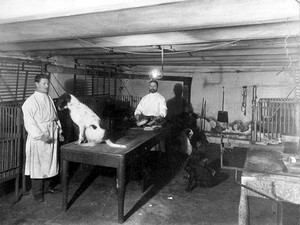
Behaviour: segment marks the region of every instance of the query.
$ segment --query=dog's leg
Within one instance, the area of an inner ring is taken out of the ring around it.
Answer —
[[[191,172],[189,175],[188,186],[186,190],[187,191],[189,192],[196,188],[198,185],[197,179],[196,178],[194,172]]]
[[[79,134],[78,141],[74,143],[77,144],[81,144],[83,142],[84,138],[84,129],[85,131],[84,127],[80,127],[79,125]]]

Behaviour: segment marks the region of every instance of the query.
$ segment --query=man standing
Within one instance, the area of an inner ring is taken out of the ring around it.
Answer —
[[[171,121],[172,119],[172,118],[183,114],[184,113],[193,113],[193,109],[190,103],[184,98],[183,97],[183,85],[180,83],[176,83],[173,90],[175,96],[166,102],[168,110],[168,114],[167,117],[169,117]]]
[[[150,80],[149,85],[149,91],[150,93],[143,97],[139,103],[134,113],[134,115],[137,121],[138,121],[146,117],[146,121],[148,124],[154,122],[158,122],[158,123],[162,122],[162,119],[166,117],[167,112],[167,108],[165,99],[162,95],[157,92],[158,88],[158,82],[155,80]],[[149,155],[149,161],[150,159],[149,165],[154,166],[154,167],[158,165],[157,161],[158,159],[157,153],[160,155],[161,152],[164,153],[166,152],[165,145],[165,141],[160,141],[159,144],[152,148],[151,151],[152,154]],[[156,169],[154,168],[147,170],[146,169],[147,173],[151,170]],[[167,166],[167,159],[164,159],[165,163]],[[166,154],[162,154],[165,155],[162,157],[166,158]],[[143,163],[146,165],[149,163],[145,162]],[[151,121],[148,123],[149,117]],[[146,175],[147,178],[150,175]],[[137,125],[140,126],[139,122]]]
[[[44,193],[53,193],[58,190],[50,188],[50,179],[58,174],[59,170],[57,149],[58,139],[58,132],[61,141],[63,141],[62,132],[60,122],[58,119],[56,109],[53,101],[48,94],[49,86],[49,80],[47,76],[40,74],[35,77],[36,90],[24,103],[22,107],[25,128],[28,133],[26,144],[26,151],[25,174],[31,177],[31,187],[32,193],[36,201],[43,202],[44,198]]]
[[[139,103],[134,113],[136,120],[140,120],[142,116],[153,117],[157,119],[163,118],[166,116],[167,112],[167,108],[165,99],[162,95],[157,92],[158,88],[158,82],[155,80],[151,80],[149,83],[149,91],[150,93],[143,97]]]

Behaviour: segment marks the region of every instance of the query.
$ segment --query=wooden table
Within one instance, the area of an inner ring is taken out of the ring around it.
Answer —
[[[241,192],[239,208],[239,225],[246,225],[250,224],[249,205],[249,196],[252,196],[271,199],[277,202],[277,224],[282,225],[283,211],[281,202],[287,202],[300,205],[300,166],[299,161],[296,163],[288,163],[287,155],[283,154],[283,146],[252,146],[248,151],[243,173],[241,177]],[[283,172],[282,162],[288,170],[287,172]]]
[[[119,139],[113,141],[116,143],[126,145],[127,149],[121,148],[114,148],[110,147],[106,144],[97,144],[96,146],[90,147],[76,145],[74,142],[61,146],[61,155],[62,177],[62,209],[66,211],[68,208],[68,170],[69,162],[76,162],[94,165],[116,168],[117,172],[116,184],[118,204],[118,223],[124,223],[124,208],[125,188],[126,184],[125,180],[126,168],[126,164],[135,158],[143,155],[160,142],[165,139],[169,131],[169,128],[162,128],[158,130],[150,131],[145,131],[141,128],[128,129]]]

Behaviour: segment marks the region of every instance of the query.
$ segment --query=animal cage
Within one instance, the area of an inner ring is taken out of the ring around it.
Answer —
[[[97,95],[95,96],[91,96],[79,97],[79,100],[83,103],[90,107],[95,113],[101,116],[103,116],[103,111],[108,107],[112,107],[117,110],[120,110],[128,108],[135,109],[142,97],[138,97],[129,95],[121,95],[109,96]]]
[[[22,169],[21,156],[21,136],[22,132],[21,125],[21,110],[19,107],[3,106],[1,104],[0,109],[0,184],[9,180],[15,179],[15,197],[17,202],[19,195],[19,182],[21,174]]]
[[[98,96],[90,96],[80,97],[79,100],[88,106],[99,116],[107,122],[107,128],[110,130],[115,130],[119,129],[124,125],[121,121],[126,117],[133,115],[133,113],[138,104],[141,99],[141,97],[126,95],[104,96],[100,95]]]
[[[254,127],[257,129],[254,129],[256,141],[261,141],[265,139],[277,139],[282,138],[283,135],[295,136],[297,133],[298,120],[297,122],[295,118],[299,118],[297,114],[300,114],[297,110],[297,106],[300,103],[293,99],[287,98],[281,99],[283,98],[264,98],[259,100],[255,111],[254,118]]]

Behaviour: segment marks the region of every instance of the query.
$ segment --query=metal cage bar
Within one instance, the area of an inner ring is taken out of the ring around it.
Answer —
[[[258,102],[257,111],[255,119],[256,129],[258,132],[256,138],[257,141],[261,141],[263,139],[277,139],[282,137],[282,135],[292,135],[290,136],[296,135],[297,122],[295,119],[297,115],[296,105],[300,103],[292,99],[270,98],[260,99]]]
[[[19,198],[19,182],[21,175],[22,170],[21,151],[21,136],[22,132],[21,123],[21,107],[0,106],[0,183],[2,183],[15,178],[15,197],[17,202]]]

